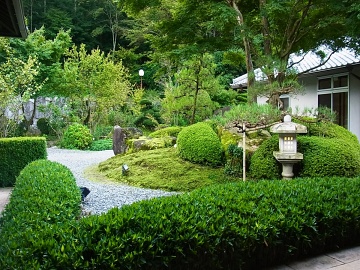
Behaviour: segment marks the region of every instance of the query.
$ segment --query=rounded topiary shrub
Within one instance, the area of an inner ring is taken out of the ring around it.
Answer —
[[[91,145],[92,141],[92,136],[88,127],[85,126],[80,124],[73,124],[68,127],[68,128],[64,133],[63,138],[61,142],[61,146],[62,148],[73,149],[78,149],[82,150],[87,148]]]
[[[299,171],[299,175],[305,177],[313,177],[336,176],[352,177],[360,175],[360,154],[358,148],[358,143],[356,144],[350,141],[340,139],[309,136],[298,136],[298,152],[303,153],[303,161],[296,167],[296,171]]]
[[[249,171],[251,177],[255,179],[277,179],[281,178],[282,166],[275,158],[273,155],[273,151],[279,151],[279,135],[274,135],[263,142],[259,147],[254,153],[251,158],[250,166]]]
[[[177,141],[177,150],[181,158],[188,160],[195,163],[212,165],[214,166],[222,164],[224,160],[224,154],[221,143],[215,132],[213,130],[208,124],[203,122],[200,122],[193,125],[186,127],[178,134]]]

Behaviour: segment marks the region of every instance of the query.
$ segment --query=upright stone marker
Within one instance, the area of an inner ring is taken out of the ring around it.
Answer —
[[[125,153],[126,149],[126,134],[120,126],[116,126],[114,127],[113,142],[113,151],[115,155],[121,154]]]

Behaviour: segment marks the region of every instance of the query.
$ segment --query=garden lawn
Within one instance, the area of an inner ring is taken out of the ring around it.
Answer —
[[[98,169],[99,173],[109,179],[121,183],[125,183],[134,186],[171,191],[190,191],[199,188],[215,184],[238,181],[241,179],[229,177],[224,174],[224,167],[213,167],[203,166],[191,163],[180,158],[176,152],[176,148],[166,148],[160,149],[136,152],[136,153],[115,156],[99,164]],[[129,168],[128,176],[122,174],[122,164],[127,164]]]

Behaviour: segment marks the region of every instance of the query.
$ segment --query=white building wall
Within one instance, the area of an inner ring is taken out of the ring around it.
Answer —
[[[304,109],[313,109],[317,108],[318,102],[317,86],[318,82],[318,78],[315,73],[311,76],[300,78],[300,82],[304,87],[303,93],[295,96],[289,96],[289,105],[291,108],[293,113],[303,114]],[[349,74],[349,130],[356,135],[360,142],[360,66],[355,66],[351,73],[356,74],[356,76]],[[266,104],[267,98],[263,97],[258,97],[257,100],[258,104]],[[335,72],[333,71],[327,73],[329,74],[335,74],[342,73],[346,70],[339,70],[339,72]]]
[[[349,87],[349,120],[350,118],[349,125],[349,130],[357,136],[360,142],[360,75],[360,66],[356,66],[352,72],[352,73],[358,75],[356,76],[350,74],[349,76],[350,80]]]

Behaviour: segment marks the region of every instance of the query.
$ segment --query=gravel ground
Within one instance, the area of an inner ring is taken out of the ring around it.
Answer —
[[[83,203],[83,212],[90,214],[99,214],[107,212],[110,208],[118,207],[138,201],[156,197],[173,195],[178,193],[172,192],[167,192],[159,190],[144,189],[121,184],[100,183],[91,181],[84,177],[84,169],[92,165],[97,164],[115,155],[112,150],[100,151],[88,151],[72,150],[53,148],[48,148],[47,151],[49,160],[58,162],[69,168],[73,174],[79,187],[86,187],[90,190],[90,194],[85,199]]]

